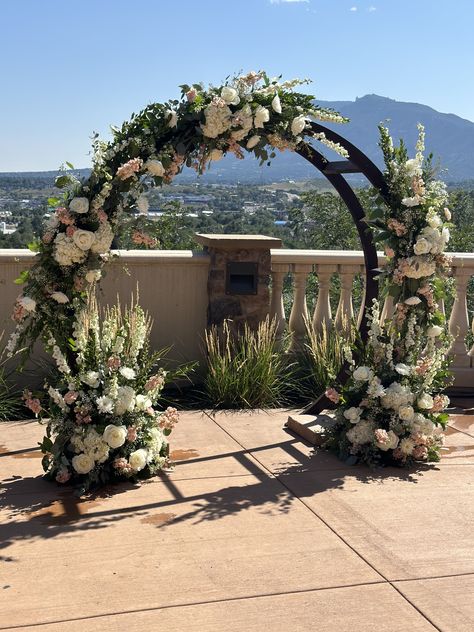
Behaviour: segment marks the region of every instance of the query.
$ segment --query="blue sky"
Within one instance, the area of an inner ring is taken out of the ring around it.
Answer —
[[[427,104],[443,112],[451,112],[474,121],[474,48],[472,44],[473,0],[134,0],[0,0],[0,74],[1,80],[0,171],[55,169],[66,160],[80,167],[89,165],[90,134],[95,130],[107,138],[109,124],[118,124],[148,103],[178,96],[178,84],[196,82],[219,83],[229,74],[264,68],[270,75],[283,74],[285,78],[309,77],[315,82],[306,90],[325,100],[350,100],[368,93]]]

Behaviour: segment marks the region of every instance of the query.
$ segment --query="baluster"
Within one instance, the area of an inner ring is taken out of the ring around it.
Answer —
[[[449,322],[449,332],[455,339],[448,353],[454,357],[453,367],[470,367],[470,359],[465,342],[465,337],[469,330],[469,323],[467,307],[467,286],[471,275],[471,271],[454,267],[453,272],[456,279],[456,294]]]
[[[353,289],[353,281],[355,276],[359,270],[359,266],[347,265],[342,265],[338,267],[340,270],[339,275],[341,286],[340,296],[335,319],[335,328],[337,331],[346,333],[349,332],[352,324],[354,314],[352,297]]]
[[[365,302],[366,290],[366,286],[365,267],[361,266],[360,271],[362,274],[361,278],[362,282],[362,286],[361,306],[359,310],[357,322],[357,327],[360,328],[364,314],[363,305],[364,307]]]
[[[332,325],[332,318],[329,291],[330,293],[330,285],[331,277],[337,270],[337,265],[317,265],[317,272],[319,289],[316,306],[314,311],[313,320],[313,327],[315,332],[321,333],[325,327],[328,332]]]
[[[272,276],[272,286],[270,310],[270,319],[275,320],[276,324],[276,330],[277,340],[282,338],[286,328],[286,320],[283,297],[283,285],[285,276],[288,274],[289,268],[288,264],[272,264],[271,272]]]
[[[308,318],[308,313],[306,299],[306,284],[308,275],[312,270],[312,265],[304,264],[292,264],[292,271],[294,290],[294,296],[293,303],[289,320],[289,329],[292,335],[291,348],[292,351],[298,350],[302,345],[304,341],[306,333],[306,322]]]

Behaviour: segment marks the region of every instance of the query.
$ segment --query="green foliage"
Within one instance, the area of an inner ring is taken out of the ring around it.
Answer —
[[[2,345],[4,336],[4,331],[0,335],[0,417],[0,421],[4,421],[16,419],[18,418],[21,408],[20,401],[20,394],[10,386],[7,379],[8,375],[5,366],[5,351]]]
[[[282,406],[286,401],[287,394],[291,387],[296,366],[288,360],[283,346],[278,343],[276,335],[276,324],[267,318],[254,333],[246,323],[240,335],[233,332],[229,321],[225,321],[221,330],[215,326],[206,332],[205,338],[207,354],[207,371],[204,384],[206,401],[214,408],[238,409],[249,408],[265,408]]]

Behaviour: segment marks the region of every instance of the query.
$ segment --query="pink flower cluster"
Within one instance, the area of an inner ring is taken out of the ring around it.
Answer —
[[[169,430],[171,431],[176,423],[178,423],[179,419],[179,414],[176,408],[168,407],[160,417],[159,424],[162,429]]]
[[[81,424],[87,424],[91,423],[92,419],[90,415],[90,408],[87,406],[83,405],[75,408],[76,418],[76,423]]]
[[[141,158],[133,158],[117,169],[116,176],[122,180],[125,180],[131,177],[135,174],[139,172],[142,167],[143,162]]]
[[[42,409],[41,403],[39,399],[34,397],[32,393],[28,389],[24,389],[22,396],[23,401],[24,399],[25,406],[33,412],[37,416]]]
[[[432,288],[428,285],[427,285],[420,287],[417,291],[417,293],[424,297],[426,301],[428,306],[430,309],[436,306],[435,305],[435,304],[433,292]]]
[[[144,387],[146,391],[151,391],[160,388],[164,385],[164,377],[161,375],[157,375],[150,377],[146,382]]]
[[[393,218],[392,218],[388,220],[387,224],[388,228],[394,232],[399,237],[404,235],[408,232],[406,226],[397,220]]]
[[[332,388],[328,388],[325,392],[326,397],[331,401],[334,403],[338,403],[340,400],[340,396],[339,392],[335,389],[331,387]]]
[[[129,442],[133,442],[136,441],[137,437],[137,428],[134,426],[130,426],[127,430],[127,439]]]
[[[127,474],[132,472],[132,469],[126,458],[121,457],[117,457],[113,462],[113,467],[123,474]]]
[[[107,367],[111,370],[117,370],[121,365],[121,361],[120,357],[116,356],[112,356],[108,358],[107,363]]]
[[[163,177],[164,182],[170,183],[173,179],[179,172],[181,166],[185,160],[185,156],[180,154],[175,153],[173,158],[171,164],[166,171]]]
[[[71,477],[71,475],[68,469],[66,468],[60,468],[57,473],[55,478],[56,482],[63,484],[67,482]]]
[[[58,207],[56,210],[56,214],[58,218],[61,223],[67,226],[72,226],[74,223],[74,219],[67,208],[63,207]]]
[[[17,302],[18,303],[15,303],[11,317],[13,321],[18,322],[16,323],[20,322],[27,316],[28,312],[21,303]]]

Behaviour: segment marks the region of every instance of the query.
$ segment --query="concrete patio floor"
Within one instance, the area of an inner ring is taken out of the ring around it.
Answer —
[[[37,443],[43,431],[35,422],[1,423],[0,429],[0,629],[54,632],[173,630],[226,631],[408,632],[472,632],[474,628],[474,416],[452,416],[442,463],[415,471],[388,469],[381,471],[346,466],[331,455],[311,447],[282,429],[288,413],[282,410],[256,413],[184,413],[171,439],[175,470],[137,486],[126,483],[84,500],[76,500],[70,490],[43,481]]]

